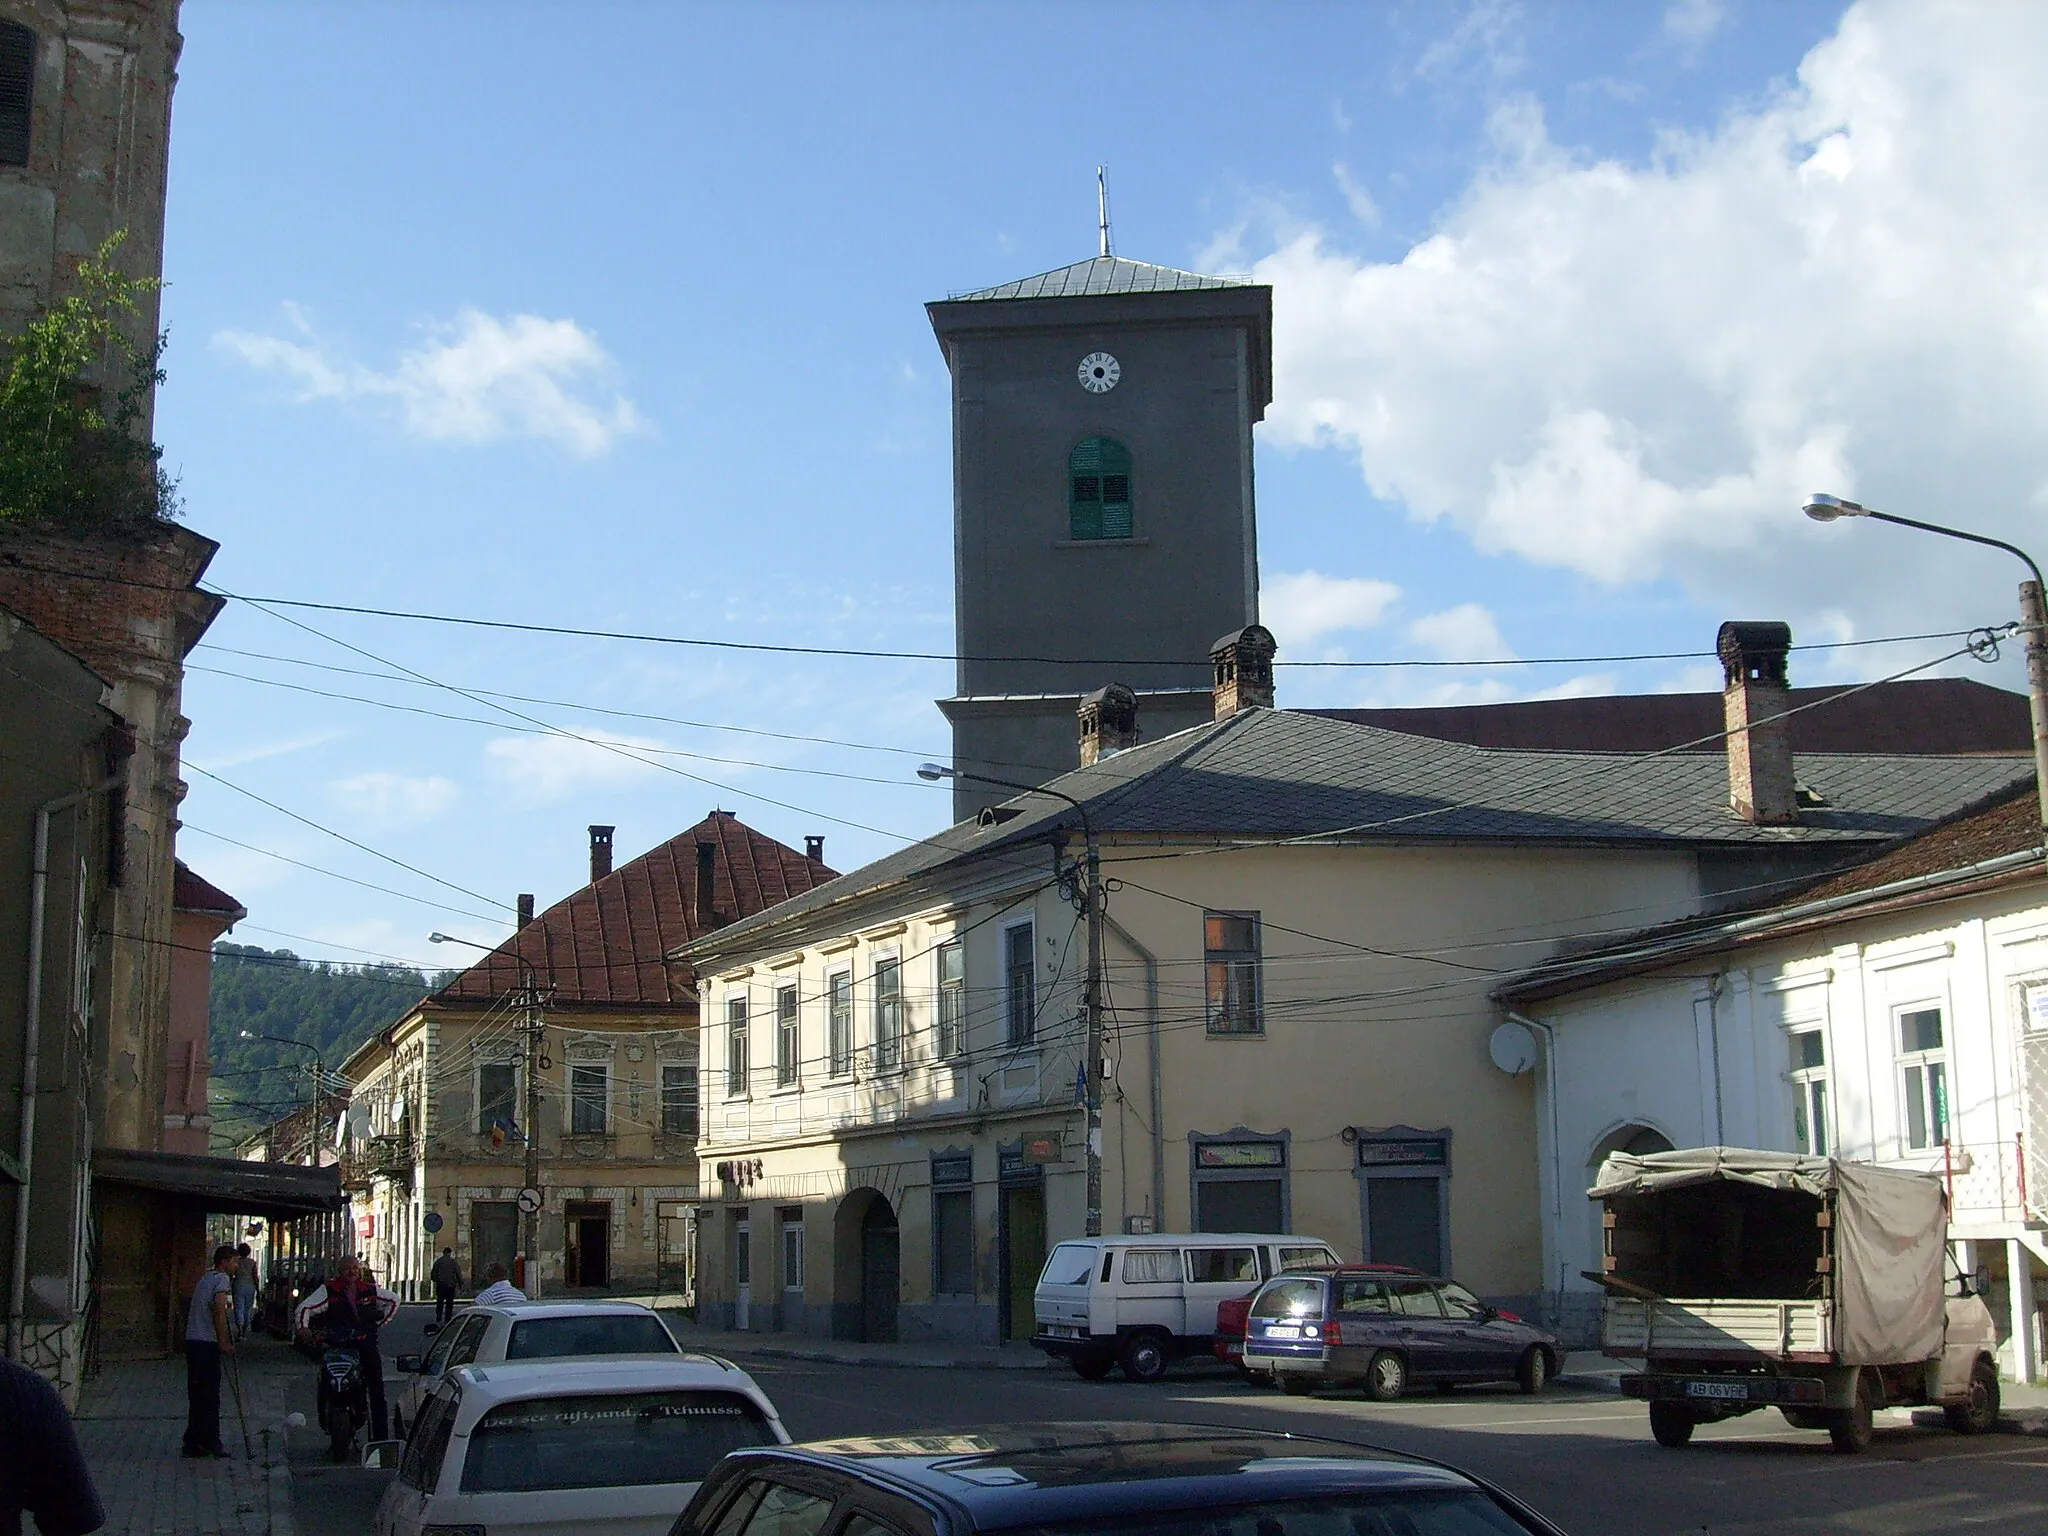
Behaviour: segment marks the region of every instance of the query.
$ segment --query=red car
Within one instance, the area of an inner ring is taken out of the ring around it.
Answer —
[[[1245,1326],[1254,1292],[1247,1292],[1244,1296],[1225,1300],[1218,1304],[1216,1329],[1212,1346],[1215,1357],[1227,1363],[1242,1367]]]

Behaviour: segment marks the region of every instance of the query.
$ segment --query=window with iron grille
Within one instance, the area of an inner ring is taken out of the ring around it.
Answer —
[[[1131,468],[1129,451],[1118,440],[1102,437],[1091,437],[1074,446],[1069,459],[1070,520],[1069,537],[1075,541],[1129,539],[1132,534]]]
[[[1033,924],[1026,923],[1007,929],[1004,934],[1008,1043],[1013,1046],[1028,1044],[1034,1039],[1036,1010],[1035,985],[1035,945]]]
[[[747,1001],[744,995],[727,999],[727,1037],[726,1090],[729,1097],[745,1096],[748,1086],[748,1028]]]
[[[697,1071],[694,1064],[670,1062],[661,1065],[661,1101],[662,1129],[667,1134],[695,1138],[698,1133],[698,1090]]]
[[[569,1081],[572,1134],[603,1134],[607,1128],[608,1070],[601,1064],[570,1064]]]
[[[840,972],[830,977],[827,983],[828,1005],[828,1051],[830,1075],[836,1077],[850,1075],[853,1063],[852,1024],[853,1020],[852,979],[850,972]]]
[[[778,1087],[796,1084],[799,1074],[798,1004],[798,988],[794,984],[779,988],[777,995],[777,1025],[776,1058]]]
[[[936,1053],[941,1060],[965,1051],[964,956],[962,942],[956,940],[940,945],[936,953],[937,996],[936,1019]]]
[[[891,1070],[901,1065],[904,1026],[900,960],[892,958],[876,962],[874,976],[874,1057],[877,1070]]]
[[[1210,1034],[1259,1034],[1262,1030],[1260,983],[1259,921],[1257,913],[1206,912],[1204,920],[1207,1027]]]
[[[31,30],[13,22],[0,21],[0,164],[23,166],[29,162],[33,98],[33,87],[37,40]]]

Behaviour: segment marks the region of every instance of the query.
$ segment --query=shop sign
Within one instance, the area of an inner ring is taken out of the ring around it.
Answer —
[[[1195,1149],[1197,1166],[1202,1168],[1225,1169],[1282,1167],[1285,1163],[1285,1147],[1278,1142],[1199,1143]]]
[[[1361,1138],[1358,1144],[1358,1163],[1364,1167],[1391,1167],[1406,1166],[1441,1167],[1448,1163],[1448,1140],[1442,1137],[1373,1139]]]

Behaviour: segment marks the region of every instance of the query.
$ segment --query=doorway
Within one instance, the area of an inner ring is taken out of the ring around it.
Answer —
[[[501,1264],[511,1274],[517,1251],[519,1214],[515,1203],[508,1201],[478,1202],[472,1203],[471,1263],[470,1278],[473,1287],[480,1290],[485,1283],[484,1276],[490,1265]]]
[[[609,1202],[567,1202],[565,1209],[566,1242],[565,1271],[566,1283],[571,1287],[602,1288],[609,1286]]]
[[[745,1215],[735,1213],[733,1220],[733,1273],[735,1282],[734,1301],[734,1328],[738,1331],[747,1331],[750,1327],[751,1276],[750,1223]]]
[[[1001,1194],[999,1239],[1004,1273],[1002,1330],[1005,1340],[1029,1341],[1036,1329],[1035,1288],[1046,1257],[1046,1224],[1043,1182],[1003,1187]]]
[[[900,1235],[895,1212],[886,1199],[878,1194],[869,1204],[861,1223],[861,1340],[868,1342],[895,1342],[898,1336],[897,1311],[900,1288]]]

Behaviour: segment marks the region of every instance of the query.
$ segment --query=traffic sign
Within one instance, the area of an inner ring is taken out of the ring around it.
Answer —
[[[444,1224],[444,1219],[438,1211],[429,1211],[423,1219],[423,1225],[426,1232],[430,1234],[436,1234],[441,1230]]]
[[[541,1191],[531,1186],[521,1190],[517,1198],[518,1209],[525,1214],[532,1214],[539,1211],[543,1203]]]

